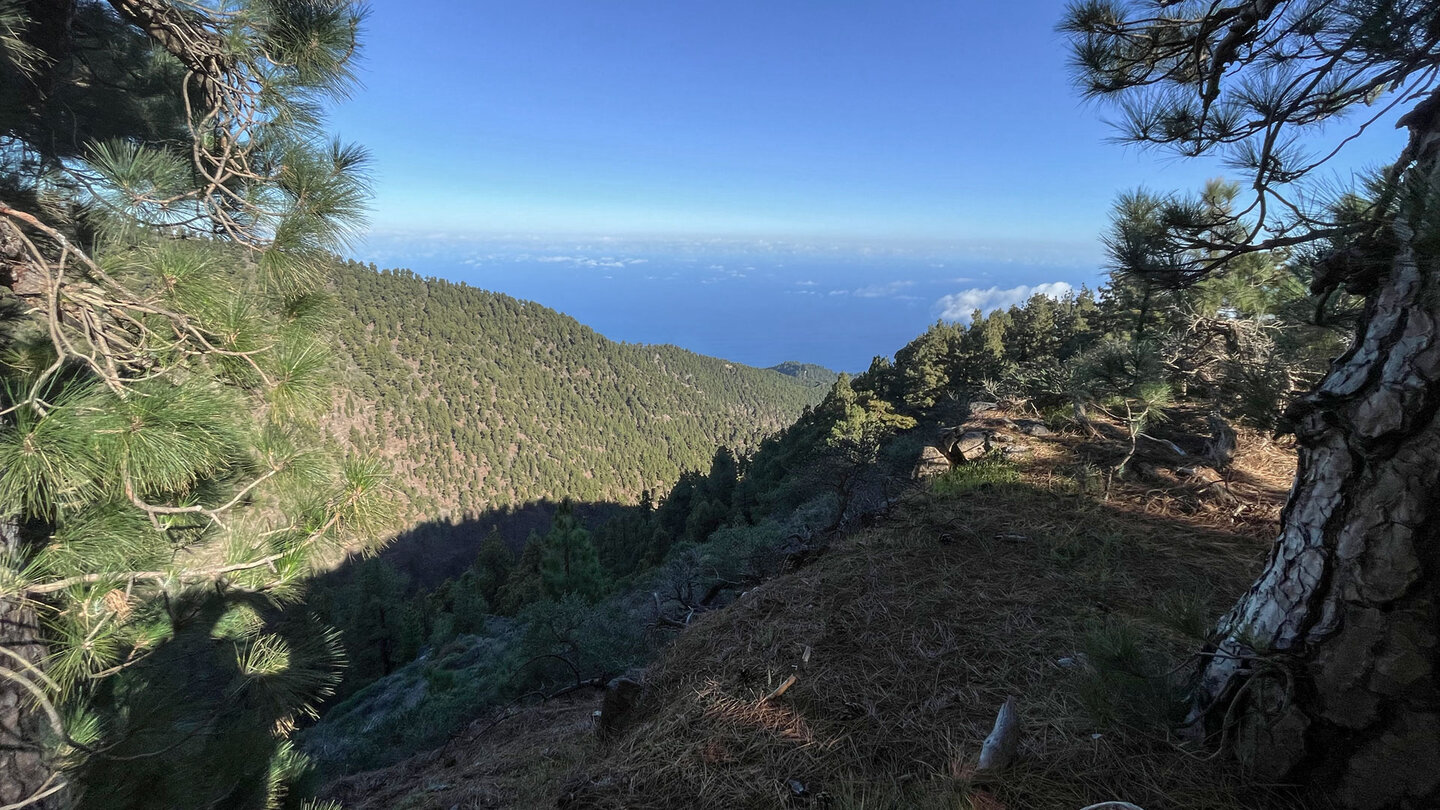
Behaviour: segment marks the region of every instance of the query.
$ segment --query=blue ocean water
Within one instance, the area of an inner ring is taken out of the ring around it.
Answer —
[[[648,242],[597,239],[564,241],[528,239],[460,240],[438,237],[372,238],[358,255],[383,267],[400,267],[536,302],[566,313],[615,341],[674,344],[693,351],[760,367],[794,359],[854,373],[865,369],[875,355],[890,355],[938,319],[963,320],[975,306],[1004,306],[1028,296],[1040,284],[1042,292],[1095,283],[1098,262],[1085,246],[1032,249],[1018,256],[992,248],[957,250],[705,240]]]

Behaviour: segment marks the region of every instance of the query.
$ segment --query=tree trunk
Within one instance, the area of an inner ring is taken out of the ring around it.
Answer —
[[[14,674],[0,673],[0,806],[15,805],[48,789],[47,781],[52,773],[43,743],[46,736],[46,717],[35,707],[32,694],[16,679],[25,678],[34,685],[35,679],[27,676],[26,667],[14,658],[11,653],[38,667],[43,660],[44,649],[40,640],[40,630],[33,608],[16,600],[0,597],[0,644],[8,653],[0,653],[0,667]],[[18,531],[13,522],[0,520],[0,551],[11,552],[18,542]],[[26,807],[42,810],[59,806],[57,797],[53,795]]]
[[[1196,716],[1222,717],[1240,756],[1262,778],[1308,785],[1354,808],[1440,808],[1440,489],[1440,258],[1435,247],[1435,212],[1406,212],[1395,225],[1394,255],[1369,297],[1354,345],[1291,413],[1299,447],[1299,468],[1282,520],[1282,529],[1265,571],[1225,619],[1197,693]],[[1418,178],[1430,186],[1423,209],[1440,207],[1431,172]]]

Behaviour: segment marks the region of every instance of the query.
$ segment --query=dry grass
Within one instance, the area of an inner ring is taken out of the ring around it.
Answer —
[[[1260,431],[1238,426],[1238,451],[1232,465],[1221,474],[1205,467],[1201,455],[1208,430],[1203,412],[1193,408],[1172,408],[1166,421],[1149,429],[1153,435],[1175,442],[1192,455],[1189,459],[1157,459],[1142,452],[1131,465],[1135,475],[1112,480],[1107,473],[1125,456],[1126,442],[1122,426],[1096,421],[1106,436],[1092,439],[1075,432],[1058,434],[1037,444],[1029,469],[1031,479],[1095,497],[1123,509],[1159,517],[1172,518],[1207,528],[1272,539],[1295,473],[1296,457],[1291,438],[1276,439]]]
[[[1260,538],[1208,529],[1194,512],[1168,518],[1145,514],[1145,502],[1114,492],[1108,504],[1043,485],[1051,473],[1037,463],[1028,483],[915,498],[884,525],[852,536],[810,567],[767,583],[683,634],[652,671],[645,719],[572,782],[560,806],[577,808],[906,807],[987,808],[1076,808],[1108,799],[1126,799],[1148,809],[1224,810],[1292,805],[1240,779],[1222,763],[1181,747],[1159,719],[1138,722],[1120,711],[1120,726],[1097,719],[1093,703],[1108,698],[1102,676],[1056,663],[1074,656],[1097,627],[1119,627],[1155,658],[1157,673],[1182,663],[1199,642],[1171,628],[1176,593],[1193,596],[1191,609],[1215,617],[1249,584],[1269,544]],[[1025,724],[1021,762],[1007,772],[981,780],[972,770],[996,711],[1008,695],[1016,695]],[[781,699],[760,700],[791,673],[799,680]]]
[[[1225,490],[1192,491],[1168,481],[1117,482],[1105,493],[1086,487],[1084,454],[1108,451],[1064,435],[1033,441],[1019,484],[980,485],[944,495],[932,490],[910,497],[884,523],[843,538],[809,566],[772,580],[688,628],[651,670],[637,720],[622,736],[601,745],[585,729],[591,703],[565,704],[552,718],[521,718],[388,770],[349,778],[333,793],[353,808],[405,807],[713,808],[948,808],[956,810],[1071,809],[1117,798],[1151,809],[1226,810],[1303,807],[1297,799],[1249,783],[1224,760],[1180,745],[1161,716],[1171,682],[1160,673],[1180,671],[1200,642],[1193,636],[1246,589],[1268,550],[1293,465],[1293,454],[1249,435]],[[1003,772],[979,776],[973,767],[999,707],[1011,694],[1018,700],[1024,735],[1019,763]],[[1097,645],[1135,652],[1150,678],[1059,662]],[[764,699],[793,674],[797,682],[780,697]]]
[[[599,696],[592,693],[568,697],[519,712],[496,724],[491,720],[478,721],[443,747],[386,768],[342,778],[326,786],[326,797],[339,800],[347,810],[500,810],[554,807],[556,789],[570,769],[594,756],[596,745],[592,731],[592,712],[599,708]]]

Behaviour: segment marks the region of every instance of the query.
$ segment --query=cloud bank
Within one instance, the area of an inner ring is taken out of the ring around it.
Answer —
[[[550,264],[561,263],[567,263],[576,267],[591,268],[622,268],[634,265],[647,263],[649,259],[619,259],[607,256],[598,258],[593,258],[584,256],[556,255],[532,256],[528,254],[519,254],[509,258],[515,261],[533,261]]]
[[[862,298],[878,298],[899,296],[903,290],[914,285],[915,281],[905,280],[898,280],[887,283],[870,285],[851,291],[854,296]]]
[[[1023,285],[1007,289],[992,287],[988,289],[973,288],[942,297],[938,302],[942,318],[968,324],[975,309],[987,313],[1022,303],[1036,294],[1058,299],[1074,291],[1073,286],[1066,282],[1058,281],[1029,286]]]

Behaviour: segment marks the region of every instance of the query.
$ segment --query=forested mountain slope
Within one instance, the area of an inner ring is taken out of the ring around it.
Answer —
[[[819,365],[794,361],[786,361],[768,368],[777,372],[796,379],[809,385],[828,388],[834,382],[838,375],[836,372]]]
[[[792,422],[805,406],[817,402],[825,391],[787,375],[703,356],[674,347],[615,343],[567,316],[534,303],[411,272],[347,263],[337,271],[334,283],[340,317],[337,331],[349,394],[339,403],[331,427],[342,440],[385,456],[409,499],[409,518],[458,516],[522,501],[567,498],[634,503],[644,489],[669,488],[684,470],[707,468],[718,444],[747,450],[766,435]]]

